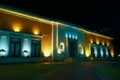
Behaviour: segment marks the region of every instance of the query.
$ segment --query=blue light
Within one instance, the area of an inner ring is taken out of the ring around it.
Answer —
[[[95,48],[94,46],[95,54],[94,52],[96,58],[98,55],[96,46]]]
[[[63,42],[60,43],[60,48],[63,53],[65,49],[65,46]]]
[[[66,33],[65,32],[65,37],[68,38],[68,34]]]
[[[71,34],[69,34],[69,38],[71,38]]]
[[[30,46],[31,42],[29,39],[24,39],[23,42],[22,51],[23,57],[24,55],[25,57],[27,56],[25,55],[30,56],[31,50],[31,44]],[[24,51],[27,51],[27,54],[26,53],[24,54]]]
[[[105,48],[106,52],[106,56],[108,57],[109,55],[108,51],[108,47]]]
[[[4,50],[6,52],[2,53],[4,52],[0,53],[0,56],[7,56],[9,51],[8,52],[9,48],[8,43],[9,42],[7,36],[1,36],[0,39],[0,50]]]
[[[101,57],[103,57],[103,50],[101,46],[100,49]]]
[[[75,35],[75,39],[78,39],[77,35]]]
[[[72,36],[73,40],[75,36],[73,34]]]

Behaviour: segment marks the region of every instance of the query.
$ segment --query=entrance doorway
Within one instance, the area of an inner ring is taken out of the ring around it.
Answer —
[[[94,47],[91,46],[91,57],[95,58],[93,57],[95,57]]]
[[[21,49],[21,39],[17,38],[10,38],[10,46],[9,51],[10,49],[9,54],[10,52],[9,56],[12,57],[19,57],[21,52],[20,53]]]
[[[69,57],[75,58],[77,54],[77,40],[71,39],[69,39]]]
[[[32,47],[31,51],[32,49],[32,55],[31,53],[32,57],[40,57],[41,49],[41,41],[35,40],[33,40],[32,43]]]

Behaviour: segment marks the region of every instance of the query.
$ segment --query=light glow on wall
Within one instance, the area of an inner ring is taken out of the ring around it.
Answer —
[[[12,27],[15,32],[20,32],[22,28],[20,24],[18,23],[14,23],[13,22]]]
[[[6,51],[3,49],[1,49],[0,52],[0,56],[5,56],[6,55]]]
[[[103,57],[103,49],[101,45],[100,50],[101,57]]]
[[[107,46],[109,46],[109,42],[107,42]]]
[[[102,45],[106,44],[104,43],[106,42],[102,41]]]
[[[97,51],[97,47],[94,47],[94,52],[96,58],[98,55]]]
[[[86,57],[87,57],[91,56],[90,55],[89,51],[90,50],[86,49],[86,55],[85,53]]]
[[[61,52],[64,52],[65,48],[65,46],[63,42],[60,43],[60,48]]]
[[[24,38],[23,41],[22,52],[23,56],[26,56],[24,57],[29,56],[32,54],[30,54],[31,52],[31,40],[26,38]],[[27,54],[26,52],[27,50]]]
[[[33,34],[38,35],[40,34],[40,32],[39,28],[35,27],[34,26],[33,33]]]
[[[66,33],[65,32],[65,37],[68,38],[68,34]]]
[[[0,53],[0,56],[7,56],[9,51],[8,52],[9,48],[8,44],[8,40],[7,36],[0,36],[0,50],[4,50],[6,52],[2,53],[4,52]]]
[[[114,57],[114,52],[115,51],[111,50],[111,56]]]
[[[96,39],[96,44],[99,44],[100,43],[99,39]]]
[[[84,54],[84,51],[82,47],[81,54]]]
[[[90,39],[90,43],[93,43],[93,39],[91,37]]]
[[[50,51],[49,50],[45,50],[44,53],[44,54],[45,57],[49,57],[50,55]]]
[[[106,52],[106,56],[108,57],[109,56],[108,49],[107,47],[105,48]]]
[[[78,37],[79,36],[75,35],[75,39],[78,39]]]
[[[73,40],[75,37],[73,33],[72,38]]]
[[[27,57],[29,56],[29,52],[26,50],[24,51],[23,52],[24,56]]]
[[[84,52],[83,48],[81,44],[79,44],[78,47],[79,53],[84,54]]]
[[[61,51],[59,47],[58,50],[58,54],[61,54]]]
[[[69,34],[69,38],[71,38],[71,34]]]

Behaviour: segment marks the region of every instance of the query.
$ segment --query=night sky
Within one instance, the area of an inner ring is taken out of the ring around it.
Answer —
[[[85,0],[81,1],[77,0],[72,0],[67,1],[57,0],[54,1],[50,0],[0,0],[0,4],[3,4],[8,6],[13,7],[27,11],[32,13],[37,14],[41,16],[44,16],[53,19],[61,20],[67,22],[81,26],[86,29],[90,30],[106,35],[113,37],[114,39],[113,43],[114,43],[118,50],[119,50],[120,40],[120,28],[119,30],[120,24],[120,13],[119,2],[115,2],[114,0],[110,1],[112,0],[106,1],[107,0],[101,1],[95,0],[97,1],[89,0]]]

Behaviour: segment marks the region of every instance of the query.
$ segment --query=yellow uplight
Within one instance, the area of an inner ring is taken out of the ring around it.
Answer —
[[[93,39],[90,39],[90,43],[93,43]]]
[[[44,53],[44,54],[45,57],[49,57],[50,55],[50,51],[49,50],[45,50]]]
[[[96,39],[96,44],[99,44],[100,43],[99,39]]]
[[[40,32],[39,28],[34,27],[36,28],[33,29],[33,34],[38,35],[40,34]]]
[[[34,33],[36,35],[40,34],[39,33],[39,31],[35,30]]]
[[[59,48],[58,50],[58,54],[61,54],[61,50]]]
[[[106,42],[102,41],[102,45],[106,44],[104,43]]]
[[[111,50],[111,56],[114,57],[114,52],[115,51]]]
[[[90,53],[89,54],[89,50],[86,50],[86,55],[85,53],[86,57],[89,57]]]
[[[13,23],[15,24],[12,24],[12,27],[15,32],[20,32],[21,30],[21,25],[17,23]]]
[[[109,42],[107,42],[107,46],[109,46]]]

